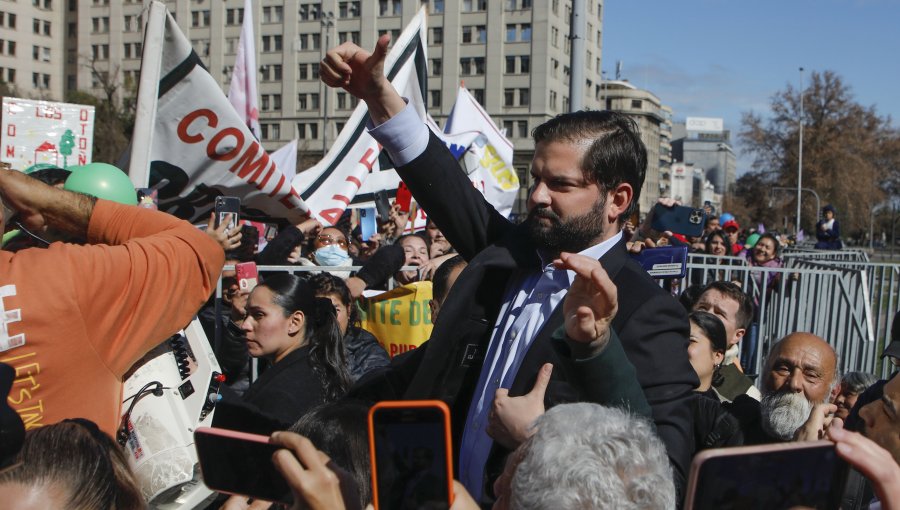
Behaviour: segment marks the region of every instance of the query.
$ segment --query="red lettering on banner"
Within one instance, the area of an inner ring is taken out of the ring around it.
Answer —
[[[269,169],[262,181],[261,181],[257,187],[262,192],[271,177],[277,170],[276,166],[274,161],[270,161]]]
[[[282,173],[279,178],[279,180],[277,184],[273,190],[268,196],[270,197],[274,197],[281,189],[286,179],[284,175]]]
[[[9,124],[7,128],[7,135],[11,137],[15,137],[16,135],[16,128],[15,124]]]
[[[269,162],[269,158],[265,151],[261,150],[258,142],[253,141],[247,149],[229,170],[231,173],[236,173],[239,178],[246,179],[253,183]],[[252,172],[254,172],[253,176],[247,179],[247,176]],[[259,155],[259,159],[253,160],[255,155]]]
[[[87,142],[88,142],[86,138],[79,138],[78,142],[78,146],[79,150],[87,150]]]
[[[349,205],[350,201],[350,199],[344,196],[340,195],[335,195],[331,198],[334,200],[342,202],[348,205]]]
[[[15,147],[10,145],[6,146],[6,156],[9,157],[14,157],[15,155]]]
[[[348,176],[346,179],[347,182],[349,182],[353,183],[356,187],[358,189],[360,188],[362,184],[360,180],[352,176]]]
[[[392,357],[398,354],[412,350],[417,348],[416,346],[403,344],[390,343],[389,348],[390,356]]]
[[[87,121],[89,118],[89,111],[86,109],[81,109],[79,113],[79,120],[82,121]]]
[[[292,186],[290,186],[290,192],[280,199],[279,198],[279,202],[289,209],[294,209],[298,206],[294,203],[290,201],[291,197],[295,197],[298,201],[302,201],[302,197],[297,193],[296,189]]]
[[[197,143],[203,140],[203,136],[199,134],[192,135],[188,133],[188,129],[193,122],[198,118],[203,117],[207,119],[207,126],[214,128],[218,125],[218,119],[215,113],[208,109],[201,109],[192,112],[185,116],[178,125],[177,130],[177,134],[179,138],[186,143]]]
[[[365,166],[370,173],[373,166],[377,160],[378,152],[374,149],[370,148],[366,150],[362,158],[358,161]]]
[[[80,124],[81,128],[81,134],[82,136],[86,136],[88,123],[87,125],[85,122]]]
[[[237,156],[244,144],[244,137],[242,132],[237,128],[233,127],[229,127],[215,134],[209,142],[207,146],[207,156],[212,159],[219,161],[227,161]],[[236,145],[226,152],[220,154],[217,150],[220,142],[228,136],[233,136],[236,141]],[[248,152],[254,148],[252,144]]]
[[[324,219],[330,224],[334,225],[343,213],[343,209],[331,208],[333,209],[327,209],[320,212],[320,216]]]
[[[81,165],[87,164],[86,155],[84,154],[79,154],[78,159],[78,164]]]

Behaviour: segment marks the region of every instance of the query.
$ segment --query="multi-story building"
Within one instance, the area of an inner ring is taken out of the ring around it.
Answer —
[[[669,154],[669,141],[671,133],[671,109],[662,105],[660,99],[651,92],[637,88],[626,80],[604,81],[602,86],[605,109],[624,113],[633,118],[640,130],[642,140],[647,148],[647,169],[639,203],[642,215],[647,213],[656,203],[661,193],[666,187],[666,179],[660,179],[661,169],[667,167],[671,160]]]
[[[18,1],[0,1],[0,81],[31,97],[61,99],[64,92],[62,66],[64,51],[64,44],[61,0]]]
[[[298,137],[301,169],[317,161],[337,135],[357,103],[348,93],[327,88],[318,80],[318,66],[327,48],[348,40],[370,49],[385,31],[396,37],[424,4],[428,9],[428,111],[442,125],[452,107],[461,80],[501,128],[505,128],[515,147],[514,165],[523,184],[523,201],[532,151],[531,130],[547,119],[568,109],[571,1],[559,0],[369,0],[254,0],[253,5],[259,72],[260,118],[264,146],[271,151]],[[144,0],[66,0],[46,0],[67,31],[46,39],[48,45],[55,41],[59,47],[50,56],[67,54],[64,66],[54,57],[57,70],[50,80],[53,98],[61,99],[65,90],[80,89],[103,95],[105,83],[115,85],[120,96],[136,83],[140,69]],[[235,59],[243,17],[244,0],[166,0],[166,4],[214,78],[227,90]],[[602,0],[587,0],[586,4],[584,108],[601,109]],[[10,5],[19,10],[40,10],[17,3],[0,1],[0,9]]]
[[[715,192],[722,195],[728,195],[736,179],[736,156],[730,144],[730,131],[723,128],[723,120],[719,118],[688,117],[685,123],[676,123],[673,128],[672,155],[675,160],[691,164],[704,169],[706,178],[714,185]]]

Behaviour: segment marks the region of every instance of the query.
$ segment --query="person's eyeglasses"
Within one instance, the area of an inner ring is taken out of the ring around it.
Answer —
[[[349,246],[346,238],[338,238],[336,239],[330,235],[318,235],[317,240],[320,244],[325,245],[337,244],[339,246],[345,249]]]

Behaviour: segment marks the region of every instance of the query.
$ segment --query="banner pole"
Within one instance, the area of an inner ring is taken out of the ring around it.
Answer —
[[[152,1],[149,5],[148,21],[145,27],[135,121],[132,140],[131,155],[128,171],[131,180],[136,188],[148,188],[149,177],[150,157],[154,124],[156,115],[162,55],[165,34],[166,14],[166,5],[157,1]]]

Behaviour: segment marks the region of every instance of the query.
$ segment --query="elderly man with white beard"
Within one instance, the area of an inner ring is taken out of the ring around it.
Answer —
[[[742,396],[735,399],[731,410],[741,421],[745,437],[745,444],[754,444],[821,439],[835,412],[836,406],[828,402],[831,391],[838,382],[837,356],[833,348],[823,339],[809,333],[798,332],[789,334],[773,346],[764,366],[762,385],[763,398],[758,404]]]

